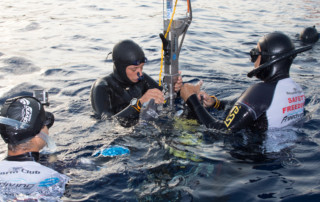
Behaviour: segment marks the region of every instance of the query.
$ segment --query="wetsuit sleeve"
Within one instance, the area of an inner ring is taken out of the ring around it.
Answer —
[[[126,127],[130,127],[138,123],[140,111],[139,111],[130,105],[118,113],[114,115],[114,118],[116,118],[122,126]]]
[[[219,120],[213,117],[200,103],[200,102],[195,94],[193,94],[188,98],[187,103],[190,108],[196,116],[199,122],[209,128],[214,128],[220,130],[224,130],[235,131],[240,129],[245,128],[251,123],[252,123],[254,119],[254,115],[246,106],[242,106],[240,103],[236,103],[230,111],[228,115],[225,119],[224,121]]]
[[[118,120],[121,125],[125,127],[129,127],[136,124],[138,120],[139,116],[139,112],[130,105],[129,105],[121,111],[116,114],[114,114],[114,109],[112,108],[111,99],[111,93],[107,85],[97,85],[92,92],[92,104],[95,111],[98,116],[103,120],[105,120],[109,118],[114,118]]]
[[[220,100],[219,99],[219,104],[218,105],[214,104],[214,105],[207,108],[209,110],[215,110],[213,109],[220,110],[224,110],[226,105],[228,104],[228,101]]]
[[[140,109],[137,109],[137,107],[133,107],[129,104],[128,106],[118,113],[113,116],[119,121],[121,125],[125,127],[129,127],[135,125],[139,121]],[[157,88],[162,91],[162,87],[157,84],[148,74],[144,73],[143,72],[144,77],[143,81],[142,79],[143,84],[140,89],[144,89],[141,96],[148,90],[150,89]],[[136,97],[139,98],[141,97]]]
[[[224,127],[228,130],[234,131],[242,129],[247,128],[252,124],[253,124],[256,119],[256,116],[254,111],[249,107],[238,102],[236,102],[236,103],[233,107],[229,112],[227,116],[224,120],[223,123],[224,123]]]
[[[96,115],[100,116],[100,118],[104,119],[108,117],[111,117],[113,114],[111,102],[111,92],[106,81],[100,81],[102,80],[95,82],[93,86],[92,86],[90,98],[91,98],[91,104]]]

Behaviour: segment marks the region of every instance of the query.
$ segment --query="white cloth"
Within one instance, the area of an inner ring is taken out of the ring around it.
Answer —
[[[266,113],[268,121],[268,129],[275,128],[280,128],[286,126],[291,125],[300,120],[301,120],[304,115],[304,110],[305,96],[301,87],[290,78],[286,78],[278,82],[274,93],[272,102]]]
[[[34,199],[35,197],[38,199],[48,200],[59,199],[63,194],[65,190],[65,184],[69,181],[69,177],[65,175],[61,174],[54,170],[50,168],[44,166],[36,162],[32,161],[8,161],[4,160],[0,162],[0,199],[7,201],[10,200],[19,199],[19,197],[25,197],[22,199]]]

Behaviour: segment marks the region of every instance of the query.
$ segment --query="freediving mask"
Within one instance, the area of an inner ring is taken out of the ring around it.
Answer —
[[[271,56],[273,55],[263,51],[259,51],[259,50],[258,48],[254,48],[252,49],[251,49],[250,53],[251,61],[252,63],[256,62],[257,59],[259,55]]]
[[[131,63],[133,64],[130,65],[134,65],[137,66],[143,63],[147,63],[148,60],[145,56],[143,59],[139,60],[137,60]]]

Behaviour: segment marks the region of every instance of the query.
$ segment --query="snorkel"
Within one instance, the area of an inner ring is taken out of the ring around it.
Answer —
[[[40,134],[39,132],[38,137],[40,137],[46,144],[47,145],[43,148],[42,148],[41,152],[44,153],[51,153],[55,151],[56,149],[56,145],[54,140],[48,135],[42,131],[40,131]]]
[[[265,63],[254,69],[247,74],[248,77],[251,78],[259,72],[276,63],[277,62],[278,62],[289,57],[305,51],[312,49],[312,45],[311,45],[295,50],[294,50],[291,52],[279,55],[279,56],[272,60]]]

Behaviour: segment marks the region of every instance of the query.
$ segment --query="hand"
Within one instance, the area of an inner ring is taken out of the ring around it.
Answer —
[[[214,105],[215,103],[215,99],[214,99],[207,94],[206,92],[202,91],[200,91],[198,95],[198,99],[203,102],[203,106],[206,107],[210,107]]]
[[[154,99],[151,99],[149,102],[142,105],[140,113],[140,122],[149,121],[154,121],[159,117],[158,108],[157,110],[158,105],[154,103]]]
[[[149,89],[140,99],[141,104],[142,104],[149,101],[149,100],[154,99],[155,103],[158,104],[163,104],[165,100],[164,97],[163,92],[156,88],[152,89]]]
[[[180,95],[183,99],[184,101],[188,101],[187,100],[190,96],[194,94],[198,94],[200,92],[200,88],[202,84],[202,81],[199,82],[195,85],[188,83],[184,84],[181,89],[180,94]]]
[[[181,71],[179,71],[179,75],[178,79],[175,84],[174,87],[175,92],[179,92],[181,89],[183,83],[182,78],[180,75],[181,75]]]

